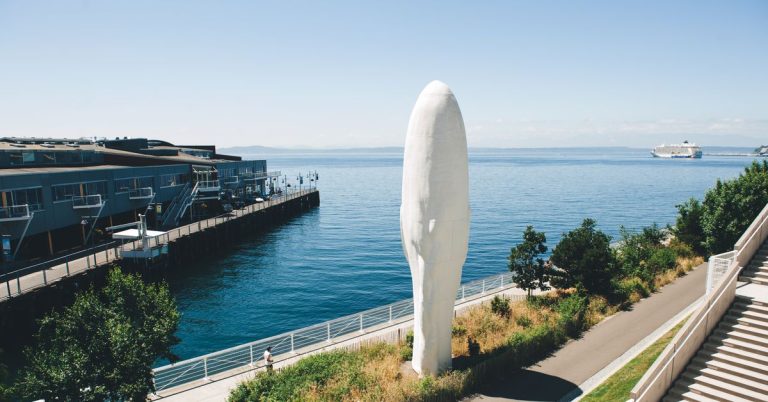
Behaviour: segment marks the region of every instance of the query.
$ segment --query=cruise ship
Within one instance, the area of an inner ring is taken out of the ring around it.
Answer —
[[[701,148],[694,143],[690,143],[685,141],[681,144],[673,144],[667,145],[663,144],[656,147],[650,152],[654,157],[669,158],[702,158],[702,153]]]

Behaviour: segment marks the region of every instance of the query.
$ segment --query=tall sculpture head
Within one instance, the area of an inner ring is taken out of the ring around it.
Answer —
[[[405,255],[411,269],[414,301],[414,325],[413,368],[419,375],[436,374],[451,367],[451,332],[454,304],[468,248],[469,227],[468,162],[465,128],[457,101],[449,87],[440,81],[433,81],[424,88],[417,100],[411,115],[405,142],[401,208],[400,212],[401,238]]]

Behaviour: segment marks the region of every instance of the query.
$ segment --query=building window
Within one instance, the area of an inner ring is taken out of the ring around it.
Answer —
[[[35,156],[34,152],[30,151],[16,151],[14,152],[9,152],[9,161],[11,165],[34,164],[35,160]]]
[[[64,201],[71,200],[73,196],[78,196],[95,195],[100,194],[102,199],[106,199],[108,194],[106,181],[97,181],[99,182],[79,183],[52,186],[54,201]]]
[[[189,176],[186,174],[164,174],[166,175],[161,175],[160,180],[160,187],[168,187],[181,185],[186,184],[189,180]]]
[[[35,211],[42,210],[43,206],[42,188],[30,188],[28,189],[21,189],[5,190],[0,192],[0,196],[4,207],[14,206],[28,204],[30,211]]]
[[[153,177],[149,176],[145,177],[139,177],[119,179],[115,180],[115,193],[126,192],[134,189],[152,187],[153,189]]]

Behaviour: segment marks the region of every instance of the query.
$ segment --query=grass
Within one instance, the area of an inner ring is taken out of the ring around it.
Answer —
[[[650,367],[686,321],[684,320],[669,331],[658,340],[642,352],[591,392],[580,400],[587,402],[610,401],[625,401],[629,398],[629,394],[631,390]]]

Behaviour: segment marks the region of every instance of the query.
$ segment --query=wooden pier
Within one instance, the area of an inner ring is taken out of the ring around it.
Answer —
[[[243,235],[253,231],[253,227],[261,227],[264,223],[275,222],[319,205],[319,192],[316,188],[294,192],[259,203],[251,204],[241,209],[234,210],[230,213],[184,225],[173,229],[162,235],[150,239],[150,246],[166,245],[169,251],[164,257],[163,264],[174,265],[194,260],[205,254],[238,240]],[[73,281],[87,273],[102,270],[109,266],[122,263],[132,265],[142,264],[146,262],[133,259],[124,259],[121,254],[127,250],[133,250],[141,246],[141,241],[134,241],[68,260],[54,266],[25,274],[14,275],[6,274],[0,282],[0,304],[39,290],[57,286],[71,279]]]

